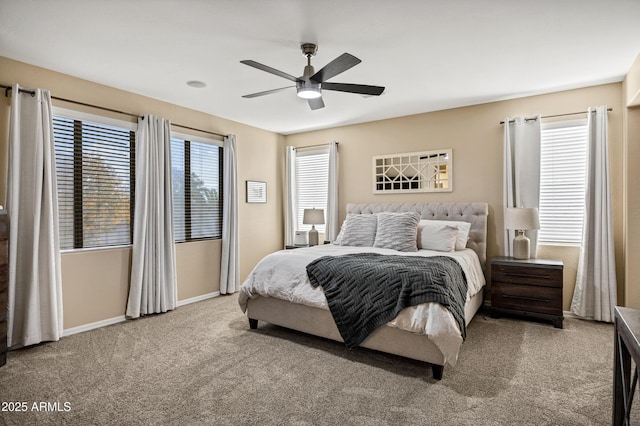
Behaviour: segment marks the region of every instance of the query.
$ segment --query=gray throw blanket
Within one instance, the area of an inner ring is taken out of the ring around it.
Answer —
[[[322,286],[332,315],[346,346],[350,348],[358,345],[377,328],[395,318],[401,310],[407,307],[429,302],[437,302],[446,307],[453,315],[461,331],[463,339],[467,336],[464,315],[464,305],[466,301],[467,281],[463,270],[456,260],[445,256],[428,257],[385,255],[373,253],[362,253],[337,256],[326,256],[315,260],[306,266],[311,285],[315,287]]]

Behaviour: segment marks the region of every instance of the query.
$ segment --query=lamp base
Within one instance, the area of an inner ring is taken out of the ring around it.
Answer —
[[[523,260],[530,259],[530,241],[528,237],[526,237],[523,230],[516,230],[516,236],[513,241],[513,255],[514,259]]]
[[[318,245],[318,232],[315,228],[315,225],[312,225],[312,229],[309,231],[308,236],[308,242],[309,246],[313,246]]]

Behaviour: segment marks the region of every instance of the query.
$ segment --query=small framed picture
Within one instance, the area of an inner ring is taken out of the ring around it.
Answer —
[[[246,203],[266,203],[267,199],[266,189],[266,182],[254,181],[246,180]]]

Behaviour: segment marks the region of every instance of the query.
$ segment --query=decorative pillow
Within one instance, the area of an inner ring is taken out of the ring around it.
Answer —
[[[435,220],[421,220],[419,226],[428,223],[432,223],[434,222],[440,225],[449,225],[457,228],[458,232],[455,246],[455,250],[461,250],[465,249],[468,241],[470,229],[471,224],[469,222],[459,221]]]
[[[458,228],[451,225],[438,223],[441,221],[428,221],[421,221],[418,227],[418,233],[417,238],[418,248],[432,250],[447,252],[450,252],[455,250],[458,233]]]
[[[400,213],[382,212],[377,214],[378,218],[376,235],[373,247],[393,249],[398,251],[411,252],[417,251],[417,228],[420,221],[420,214],[416,212],[406,212]]]
[[[338,235],[337,235],[336,239],[331,242],[331,244],[337,245],[341,245],[342,235],[343,237],[343,227],[341,227],[341,228]]]
[[[377,221],[377,216],[373,214],[348,214],[342,226],[340,233],[341,234],[340,245],[347,246],[369,247],[373,246],[376,237]]]

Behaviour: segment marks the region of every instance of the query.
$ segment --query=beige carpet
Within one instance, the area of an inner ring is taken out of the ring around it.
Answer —
[[[233,296],[225,296],[181,307],[170,313],[127,322],[64,338],[59,341],[9,353],[8,364],[0,370],[0,400],[6,410],[11,402],[26,402],[27,412],[0,411],[0,423],[11,425],[55,424],[174,425],[202,424],[223,425],[601,425],[611,424],[613,325],[566,319],[564,331],[543,323],[478,315],[471,323],[456,368],[445,368],[443,381],[434,382],[427,364],[362,349],[348,350],[341,344],[262,324],[257,331],[251,331]],[[43,402],[50,411],[34,411]]]

